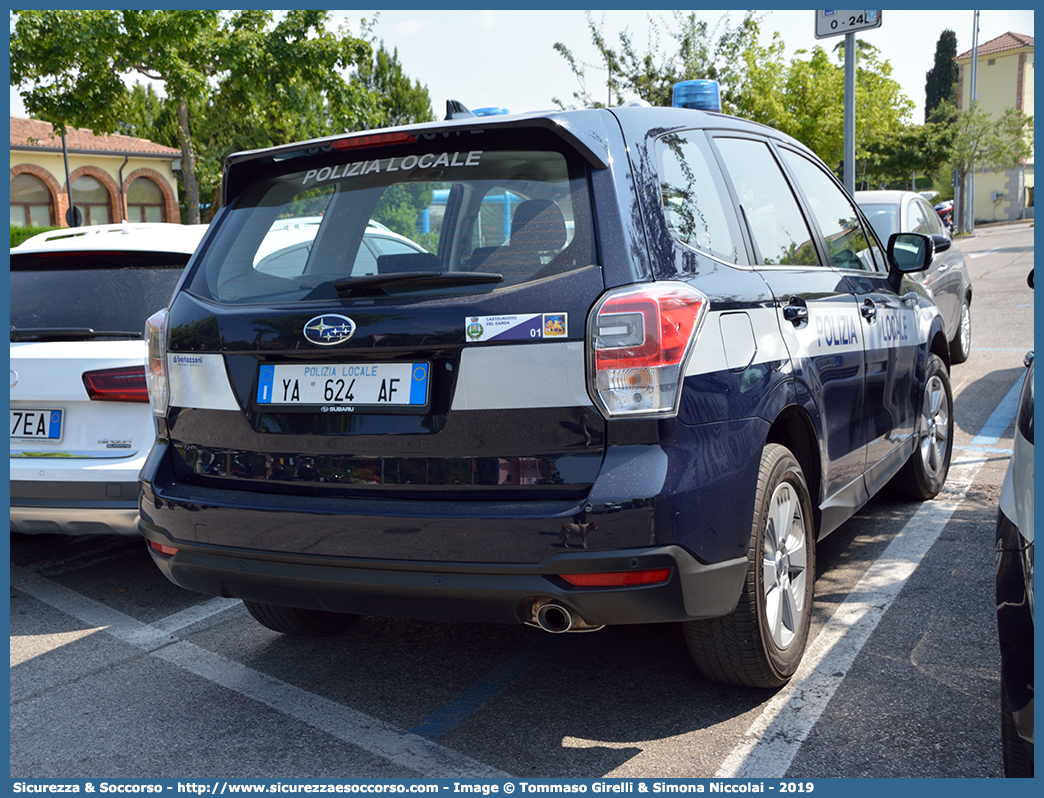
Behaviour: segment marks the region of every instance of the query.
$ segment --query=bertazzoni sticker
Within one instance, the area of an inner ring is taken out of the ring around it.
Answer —
[[[566,338],[568,334],[567,313],[537,313],[494,316],[466,317],[465,324],[465,334],[467,342],[507,341],[512,340],[544,340],[558,338]]]

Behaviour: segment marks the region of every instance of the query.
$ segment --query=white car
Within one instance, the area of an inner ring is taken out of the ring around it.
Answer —
[[[34,533],[138,535],[137,478],[157,435],[145,380],[146,343],[143,338],[146,317],[167,305],[179,277],[206,230],[206,225],[127,223],[50,231],[33,237],[10,251],[10,515],[12,532]]]
[[[319,216],[283,218],[275,222],[264,237],[253,256],[253,267],[259,272],[286,278],[303,277],[308,271],[308,259],[322,220]],[[371,219],[367,224],[362,241],[355,253],[353,265],[347,273],[355,276],[377,274],[377,258],[383,255],[407,255],[427,252],[422,247],[405,236],[399,235],[383,224]]]

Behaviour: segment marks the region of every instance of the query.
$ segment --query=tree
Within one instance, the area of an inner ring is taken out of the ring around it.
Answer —
[[[398,58],[397,48],[389,54],[382,40],[371,58],[359,62],[350,82],[360,85],[373,94],[376,102],[376,125],[384,127],[435,121],[428,89],[417,80],[412,81],[405,73]]]
[[[611,48],[601,27],[587,13],[587,23],[592,42],[599,53],[602,63],[592,65],[579,61],[564,43],[557,42],[553,48],[566,60],[577,79],[579,87],[572,95],[580,107],[603,107],[622,104],[631,95],[658,106],[671,106],[674,84],[683,80],[712,79],[720,82],[723,105],[734,100],[733,93],[740,77],[736,68],[740,54],[758,35],[757,17],[748,11],[739,25],[732,27],[724,16],[713,29],[693,13],[674,12],[670,23],[650,17],[646,49],[643,53],[636,45],[630,31],[618,33],[619,49]],[[606,76],[605,102],[595,98],[600,89],[587,89],[587,72],[592,69],[604,71]],[[557,97],[551,101],[561,108],[567,108],[566,104]],[[675,40],[673,45],[662,46],[666,30],[667,38]]]
[[[886,183],[910,181],[913,174],[919,172],[932,176],[933,180],[941,180],[945,185],[949,184],[949,157],[953,128],[942,124],[930,123],[925,125],[912,125],[903,128],[867,145],[862,174],[859,179],[868,187]],[[945,170],[945,180],[941,176]]]
[[[744,72],[738,95],[737,115],[771,126],[791,135],[806,145],[828,164],[838,164],[843,157],[844,97],[844,71],[841,65],[832,61],[826,51],[817,46],[811,52],[799,51],[787,64],[784,45],[777,33],[768,46],[753,44],[743,50]],[[870,154],[869,147],[895,136],[902,130],[912,111],[913,103],[903,95],[899,84],[891,78],[891,64],[886,60],[881,61],[878,48],[865,44],[860,49],[856,74],[856,158],[865,159]]]
[[[956,103],[956,92],[958,69],[955,60],[957,53],[957,40],[955,32],[946,28],[941,34],[937,43],[933,68],[926,73],[925,95],[925,121],[929,120],[933,112],[941,103],[949,101]]]
[[[369,55],[369,44],[342,29],[335,34],[327,30],[327,11],[291,10],[275,23],[272,12],[251,10],[226,15],[210,10],[26,11],[18,11],[11,39],[11,86],[27,86],[20,93],[30,115],[51,122],[59,135],[69,126],[87,127],[102,134],[115,132],[133,102],[123,77],[136,73],[163,83],[167,97],[174,103],[189,223],[199,222],[199,189],[194,127],[190,109],[210,96],[216,83],[223,95],[219,109],[224,122],[239,131],[266,132],[279,138],[300,126],[301,118],[322,122],[329,129],[350,129],[368,122],[373,110],[371,95],[358,86],[350,86],[340,73]]]
[[[1009,108],[996,120],[987,112],[981,109],[978,102],[973,102],[968,110],[959,113],[950,154],[950,164],[955,174],[957,186],[964,188],[967,176],[972,169],[1006,170],[1018,167],[1023,159],[1032,155],[1033,119],[1015,108]],[[958,220],[961,232],[965,231],[965,219]],[[962,196],[962,204],[969,201]]]

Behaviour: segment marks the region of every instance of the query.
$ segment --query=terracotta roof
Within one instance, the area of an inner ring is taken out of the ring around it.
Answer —
[[[158,144],[148,140],[121,135],[97,135],[90,130],[68,127],[66,135],[67,148],[71,151],[88,151],[100,153],[125,154],[135,154],[181,158],[181,150]],[[61,149],[61,137],[54,135],[52,124],[42,121],[10,117],[10,148],[27,149]]]
[[[1013,50],[1034,46],[1034,37],[1025,35],[1008,32],[1004,34],[978,46],[978,57],[982,57]],[[973,50],[969,50],[955,58],[956,61],[971,60]]]

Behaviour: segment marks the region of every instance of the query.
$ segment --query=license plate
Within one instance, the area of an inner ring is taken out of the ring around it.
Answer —
[[[56,441],[61,440],[63,429],[63,411],[52,409],[10,409],[10,439],[44,439]]]
[[[328,364],[296,365],[261,365],[256,399],[257,405],[286,407],[301,406],[317,407],[326,412],[352,412],[357,408],[369,411],[378,410],[422,411],[428,404],[430,364],[426,362],[408,363]]]

